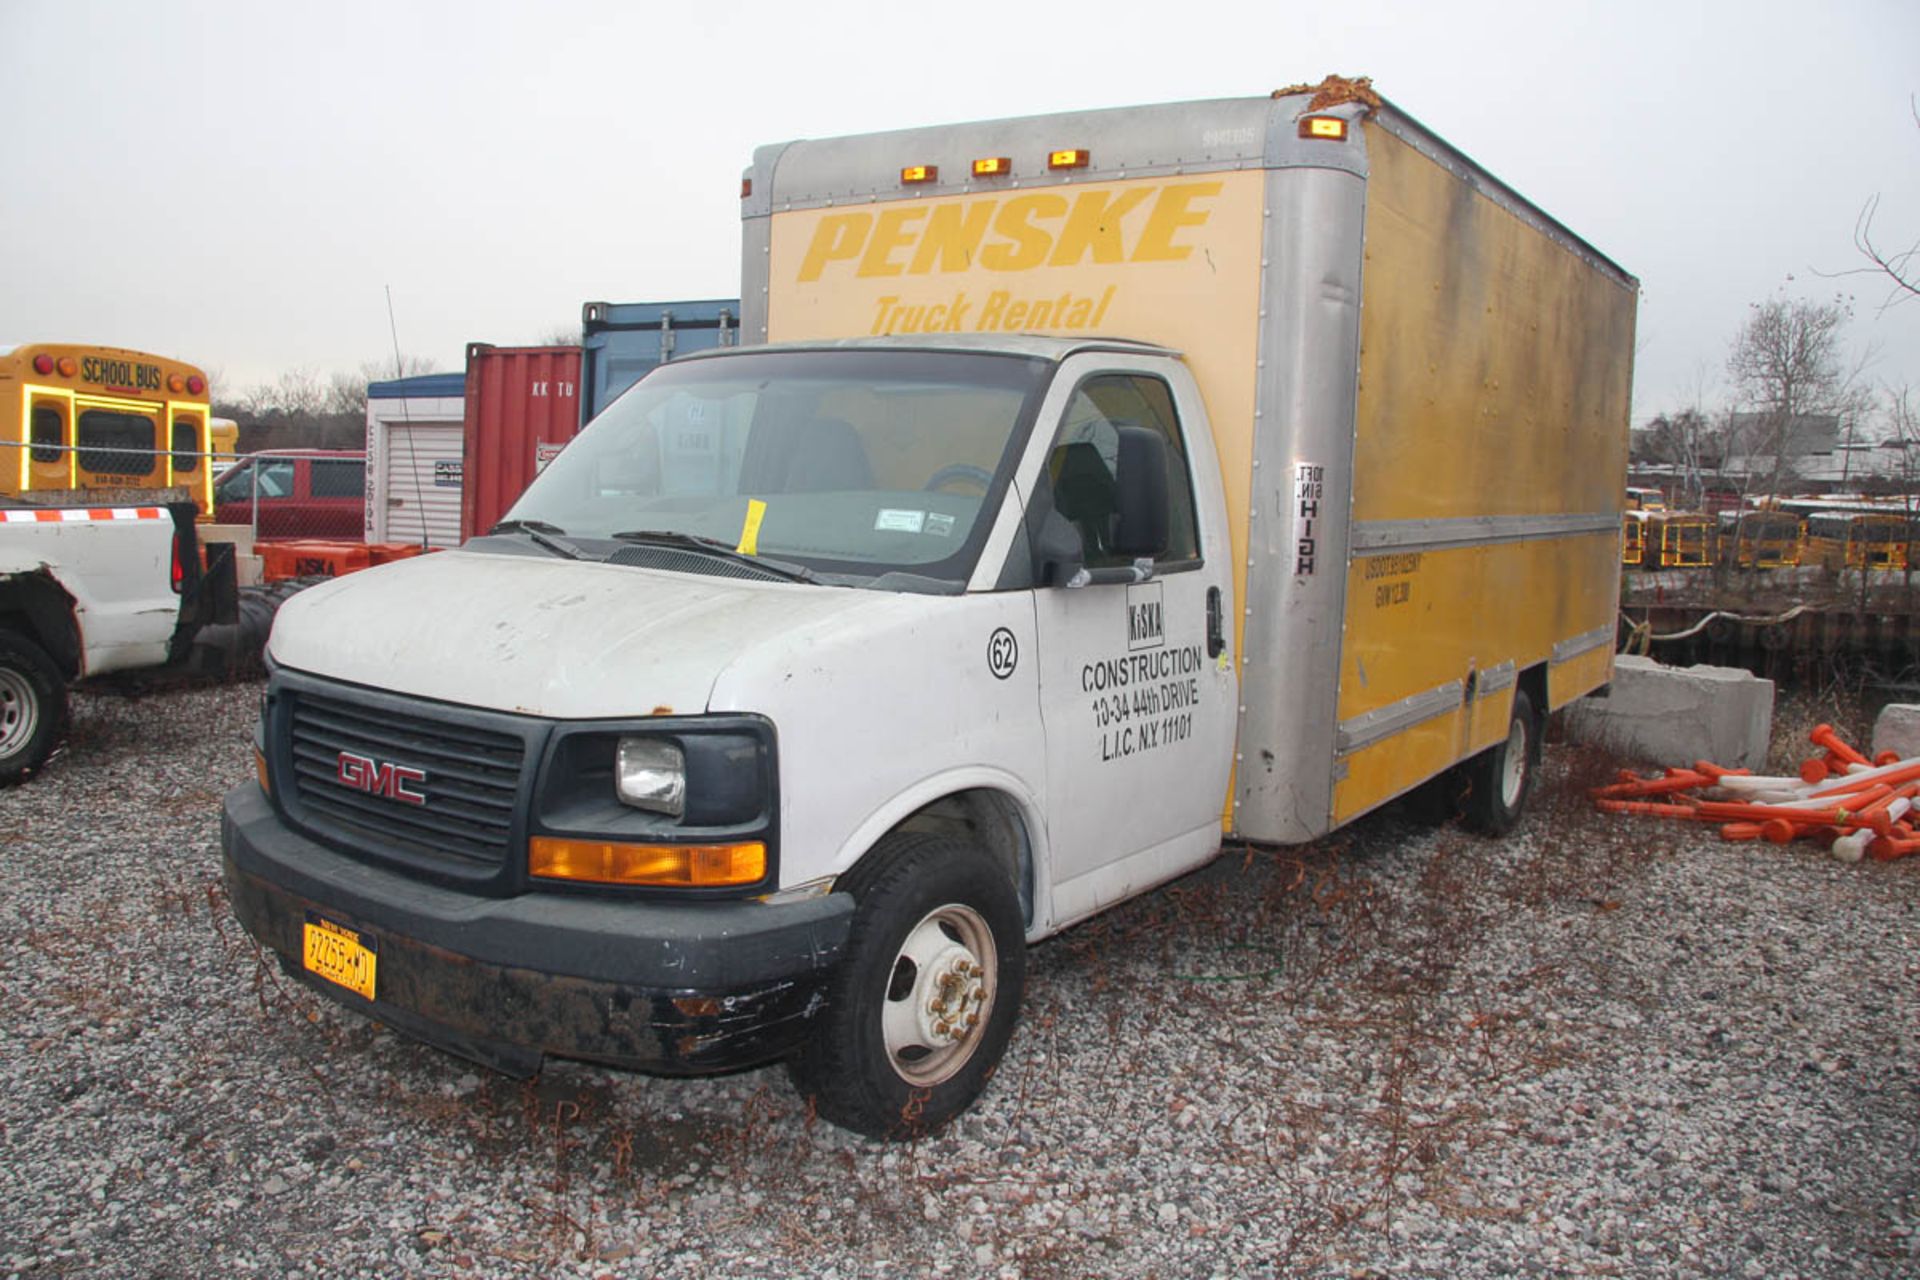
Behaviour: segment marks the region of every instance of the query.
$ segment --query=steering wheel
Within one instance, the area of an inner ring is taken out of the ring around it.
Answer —
[[[934,491],[942,489],[951,484],[963,482],[975,485],[984,493],[991,485],[992,473],[976,465],[955,463],[940,467],[922,486],[922,491]]]

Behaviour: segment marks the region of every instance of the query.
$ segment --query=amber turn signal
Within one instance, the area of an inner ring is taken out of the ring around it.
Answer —
[[[591,841],[550,837],[534,837],[529,844],[529,872],[537,877],[587,883],[676,887],[719,887],[758,884],[766,875],[766,849],[763,843],[664,846]]]

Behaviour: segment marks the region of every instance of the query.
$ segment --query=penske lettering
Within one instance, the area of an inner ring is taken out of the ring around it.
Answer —
[[[1196,250],[1190,234],[1213,216],[1209,202],[1220,194],[1224,184],[1218,180],[1168,183],[1155,187],[1081,190],[1071,195],[1053,191],[895,206],[878,212],[850,211],[821,217],[796,275],[799,283],[819,282],[830,270],[863,279],[960,273],[979,268],[997,272],[1021,272],[1041,267],[1186,261]]]

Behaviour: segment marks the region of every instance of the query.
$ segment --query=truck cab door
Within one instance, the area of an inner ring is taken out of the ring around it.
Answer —
[[[1096,353],[1066,360],[1042,411],[1037,435],[1048,439],[1044,454],[1025,476],[1028,540],[1035,559],[1035,634],[1046,745],[1049,866],[1054,923],[1067,924],[1206,861],[1218,850],[1237,716],[1237,678],[1226,648],[1233,608],[1229,542],[1219,468],[1196,385],[1182,364],[1168,358]],[[1160,437],[1146,452],[1165,473],[1165,546],[1145,560],[1123,526],[1122,508],[1136,501],[1141,485],[1127,476],[1125,458],[1139,459],[1142,433]]]

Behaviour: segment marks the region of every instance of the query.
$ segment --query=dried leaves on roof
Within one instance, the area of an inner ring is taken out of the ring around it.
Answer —
[[[1271,97],[1278,98],[1310,93],[1314,95],[1305,109],[1310,112],[1354,102],[1358,102],[1371,110],[1381,106],[1380,96],[1374,91],[1370,77],[1363,76],[1351,78],[1329,74],[1317,85],[1298,84],[1274,91]]]

